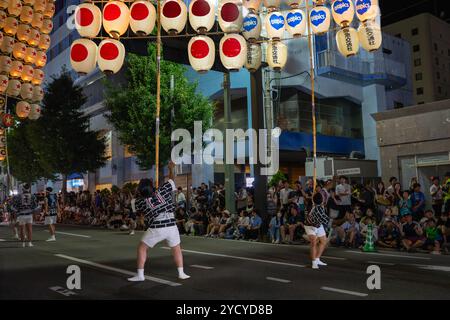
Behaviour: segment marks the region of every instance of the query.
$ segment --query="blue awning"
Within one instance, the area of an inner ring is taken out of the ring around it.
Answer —
[[[84,174],[78,173],[74,173],[70,174],[67,178],[69,180],[82,179],[84,178],[83,175]]]

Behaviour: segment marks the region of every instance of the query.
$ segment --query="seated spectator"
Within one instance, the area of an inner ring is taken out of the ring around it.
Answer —
[[[413,251],[418,248],[423,246],[425,240],[423,235],[423,231],[419,223],[413,220],[412,214],[407,214],[405,217],[406,221],[400,225],[400,231],[402,239],[402,244],[404,248],[408,251]]]
[[[251,213],[250,222],[245,233],[245,239],[251,240],[252,241],[256,241],[259,235],[259,231],[262,223],[262,221],[261,217],[257,214],[256,209],[253,209]]]
[[[353,210],[353,214],[355,215],[355,218],[357,222],[360,222],[363,215],[363,213],[360,207],[360,204],[358,203],[356,203]],[[373,209],[369,209],[367,210],[371,210]]]
[[[434,216],[434,212],[431,210],[426,210],[424,214],[424,216],[419,222],[423,230],[425,227],[426,223],[430,222],[428,221],[430,220],[434,220],[435,223],[437,223],[437,219]]]
[[[404,217],[409,214],[412,214],[412,202],[410,198],[410,195],[408,190],[404,190],[402,193],[402,199],[400,199],[399,204],[398,203],[399,207],[400,216],[403,217]]]
[[[276,244],[280,243],[280,231],[281,225],[283,225],[284,214],[284,210],[282,208],[277,214],[276,216],[272,217],[272,218],[269,224],[269,229],[271,242]]]
[[[304,229],[304,225],[302,220],[303,220],[299,213],[297,205],[291,204],[288,208],[288,213],[287,217],[284,221],[284,222],[280,227],[282,241],[285,243],[288,242],[289,244],[293,243],[294,239],[295,232],[296,232],[298,228],[300,228]],[[287,233],[289,236],[288,240],[287,238]]]
[[[206,209],[202,208],[198,212],[194,217],[193,222],[194,220],[194,231],[195,235],[201,236],[205,234],[208,223],[208,217],[206,213]]]
[[[211,237],[215,236],[218,232],[220,227],[220,215],[217,213],[215,212],[211,214],[209,218],[209,224],[208,224],[206,237]]]
[[[386,209],[382,218],[379,225],[381,226],[385,224],[383,223],[388,220],[393,222],[397,222],[397,217],[392,215],[392,211],[391,208],[386,208]]]
[[[226,232],[232,225],[232,220],[230,214],[231,213],[227,210],[223,210],[221,220],[220,218],[219,224],[219,228],[218,233],[219,237],[223,238],[225,236]]]
[[[382,224],[380,226],[378,233],[378,239],[377,244],[382,247],[389,248],[399,248],[399,238],[400,234],[399,230],[398,225],[393,219],[389,217],[385,217]]]
[[[250,219],[248,216],[246,211],[245,210],[241,210],[240,215],[238,220],[237,225],[238,232],[237,239],[240,239],[245,237],[245,233],[248,228],[250,224]]]
[[[411,195],[412,207],[412,213],[415,220],[419,219],[423,216],[425,208],[425,196],[423,192],[421,190],[421,186],[418,182],[413,185],[413,191]]]
[[[187,220],[187,216],[183,207],[180,206],[176,211],[175,215],[176,223],[177,226],[180,234],[184,234],[186,232],[185,225],[185,224]]]
[[[189,210],[189,216],[188,221],[185,222],[185,227],[186,235],[194,235],[195,229],[194,231],[195,217],[197,214],[197,210],[195,207],[191,207]]]
[[[424,229],[426,238],[424,246],[427,251],[428,249],[431,254],[440,254],[441,247],[443,243],[443,237],[441,233],[440,228],[437,227],[436,222],[433,218],[430,218],[425,224],[425,225]]]
[[[440,217],[437,223],[438,228],[439,228],[443,237],[443,248],[448,254],[448,249],[447,247],[450,242],[450,220],[448,217],[448,213],[447,213],[442,212]]]
[[[356,221],[355,216],[353,213],[348,212],[346,215],[346,221],[341,225],[336,228],[336,235],[337,233],[336,243],[339,247],[342,243],[347,247],[354,247],[359,237],[360,227]]]

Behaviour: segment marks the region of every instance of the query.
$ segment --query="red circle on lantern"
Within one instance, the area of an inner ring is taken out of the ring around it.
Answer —
[[[80,8],[80,9],[77,13],[76,19],[78,24],[83,27],[90,25],[93,21],[94,20],[94,16],[92,12],[87,8]]]
[[[236,4],[229,2],[223,5],[221,9],[221,16],[224,21],[228,22],[232,22],[236,20],[239,16],[239,10]]]
[[[169,1],[164,4],[163,11],[163,15],[168,18],[174,18],[178,17],[181,13],[181,7],[178,3],[177,1]]]
[[[205,57],[209,54],[209,47],[206,41],[202,40],[196,40],[192,43],[190,51],[192,56],[197,59],[201,59]]]
[[[120,17],[121,13],[121,10],[119,6],[115,4],[112,3],[105,6],[103,14],[103,16],[107,21],[111,21],[115,20]]]
[[[225,40],[222,46],[222,50],[225,55],[226,56],[232,58],[232,57],[236,57],[241,51],[241,46],[240,42],[236,39],[234,38],[230,38]]]
[[[131,11],[131,17],[135,20],[143,20],[148,17],[149,13],[149,10],[147,6],[143,3],[136,3],[132,6]]]
[[[191,9],[193,14],[196,16],[206,16],[210,11],[210,6],[208,2],[204,0],[198,0],[194,2]]]
[[[72,47],[71,54],[71,59],[76,62],[80,62],[85,60],[88,56],[88,51],[86,47],[84,45],[80,44],[76,44]]]
[[[103,44],[100,49],[100,55],[103,59],[108,60],[113,60],[117,58],[119,54],[119,50],[117,46],[113,43],[108,42],[104,44]]]

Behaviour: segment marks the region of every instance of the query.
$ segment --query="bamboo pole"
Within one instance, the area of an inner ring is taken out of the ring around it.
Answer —
[[[156,69],[156,112],[155,135],[155,187],[158,188],[159,184],[159,151],[160,129],[160,102],[161,104],[160,95],[160,81],[161,76],[160,72],[161,52],[161,7],[160,0],[157,0],[157,46]]]
[[[317,179],[317,142],[316,121],[315,98],[315,79],[313,55],[313,41],[312,37],[313,37],[311,25],[310,12],[310,7],[309,0],[305,1],[306,8],[308,28],[308,42],[310,62],[310,68],[311,90],[311,105],[312,117],[313,151],[313,185],[314,190],[316,189]]]

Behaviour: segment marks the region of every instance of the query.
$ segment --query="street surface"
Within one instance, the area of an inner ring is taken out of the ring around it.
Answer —
[[[11,229],[4,224],[0,228],[0,299],[180,299],[184,300],[229,299],[450,299],[450,255],[408,254],[402,252],[381,250],[377,253],[369,254],[342,248],[328,248],[322,260],[330,264],[318,270],[310,269],[307,245],[275,245],[262,243],[181,236],[184,251],[185,271],[193,278],[179,282],[169,249],[164,242],[150,251],[145,271],[147,281],[140,283],[130,283],[125,279],[135,272],[136,247],[142,234],[138,232],[132,237],[125,232],[85,227],[57,225],[57,242],[45,242],[49,235],[44,226],[34,226],[34,248],[22,248],[20,243],[12,239]],[[365,283],[369,276],[366,272],[368,265],[378,265],[381,269],[381,290],[369,290]],[[81,270],[81,289],[67,290],[66,281],[69,276],[66,272],[68,265],[78,265]]]

